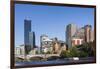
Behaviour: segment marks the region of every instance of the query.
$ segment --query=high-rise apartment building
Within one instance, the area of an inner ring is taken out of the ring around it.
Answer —
[[[66,37],[65,35],[66,39],[66,42],[68,46],[69,49],[72,45],[72,41],[71,43],[72,39],[72,38],[75,34],[77,30],[77,26],[74,24],[68,24],[66,28]]]
[[[91,40],[92,28],[92,26],[90,25],[86,25],[84,26],[85,30],[85,42],[90,42]]]

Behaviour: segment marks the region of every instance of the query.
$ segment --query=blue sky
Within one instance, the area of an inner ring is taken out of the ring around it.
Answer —
[[[36,32],[35,33],[36,39],[36,45],[38,45],[39,47],[40,43],[40,37],[42,34],[46,34],[47,35],[51,38],[56,37],[60,40],[66,41],[65,40],[65,29],[68,24],[73,23],[77,25],[78,27],[82,27],[87,24],[93,25],[92,26],[93,28],[94,24],[94,8],[84,8],[74,7],[54,6],[38,5],[22,4],[16,4],[15,7],[15,46],[17,46],[23,44],[24,44],[24,19],[32,20],[32,31]]]

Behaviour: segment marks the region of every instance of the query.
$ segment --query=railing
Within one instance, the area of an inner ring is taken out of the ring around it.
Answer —
[[[15,57],[24,58],[26,57],[28,59],[32,57],[38,57],[47,58],[53,56],[59,56],[59,54],[39,54],[37,55],[25,55],[27,56],[23,55],[15,55]]]

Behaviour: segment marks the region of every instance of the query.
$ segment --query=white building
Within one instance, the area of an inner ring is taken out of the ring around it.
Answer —
[[[20,55],[20,47],[15,47],[15,55]]]
[[[52,51],[52,40],[47,37],[49,36],[45,35],[42,35],[40,38],[41,46],[40,44],[41,48],[41,51],[47,53],[45,52]]]
[[[15,48],[15,55],[25,55],[25,48],[24,44],[16,47]]]

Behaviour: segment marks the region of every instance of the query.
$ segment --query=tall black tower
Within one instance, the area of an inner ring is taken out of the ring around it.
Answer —
[[[27,55],[30,49],[29,36],[29,32],[31,32],[31,20],[26,20],[25,18],[24,23],[24,39],[25,51]]]

